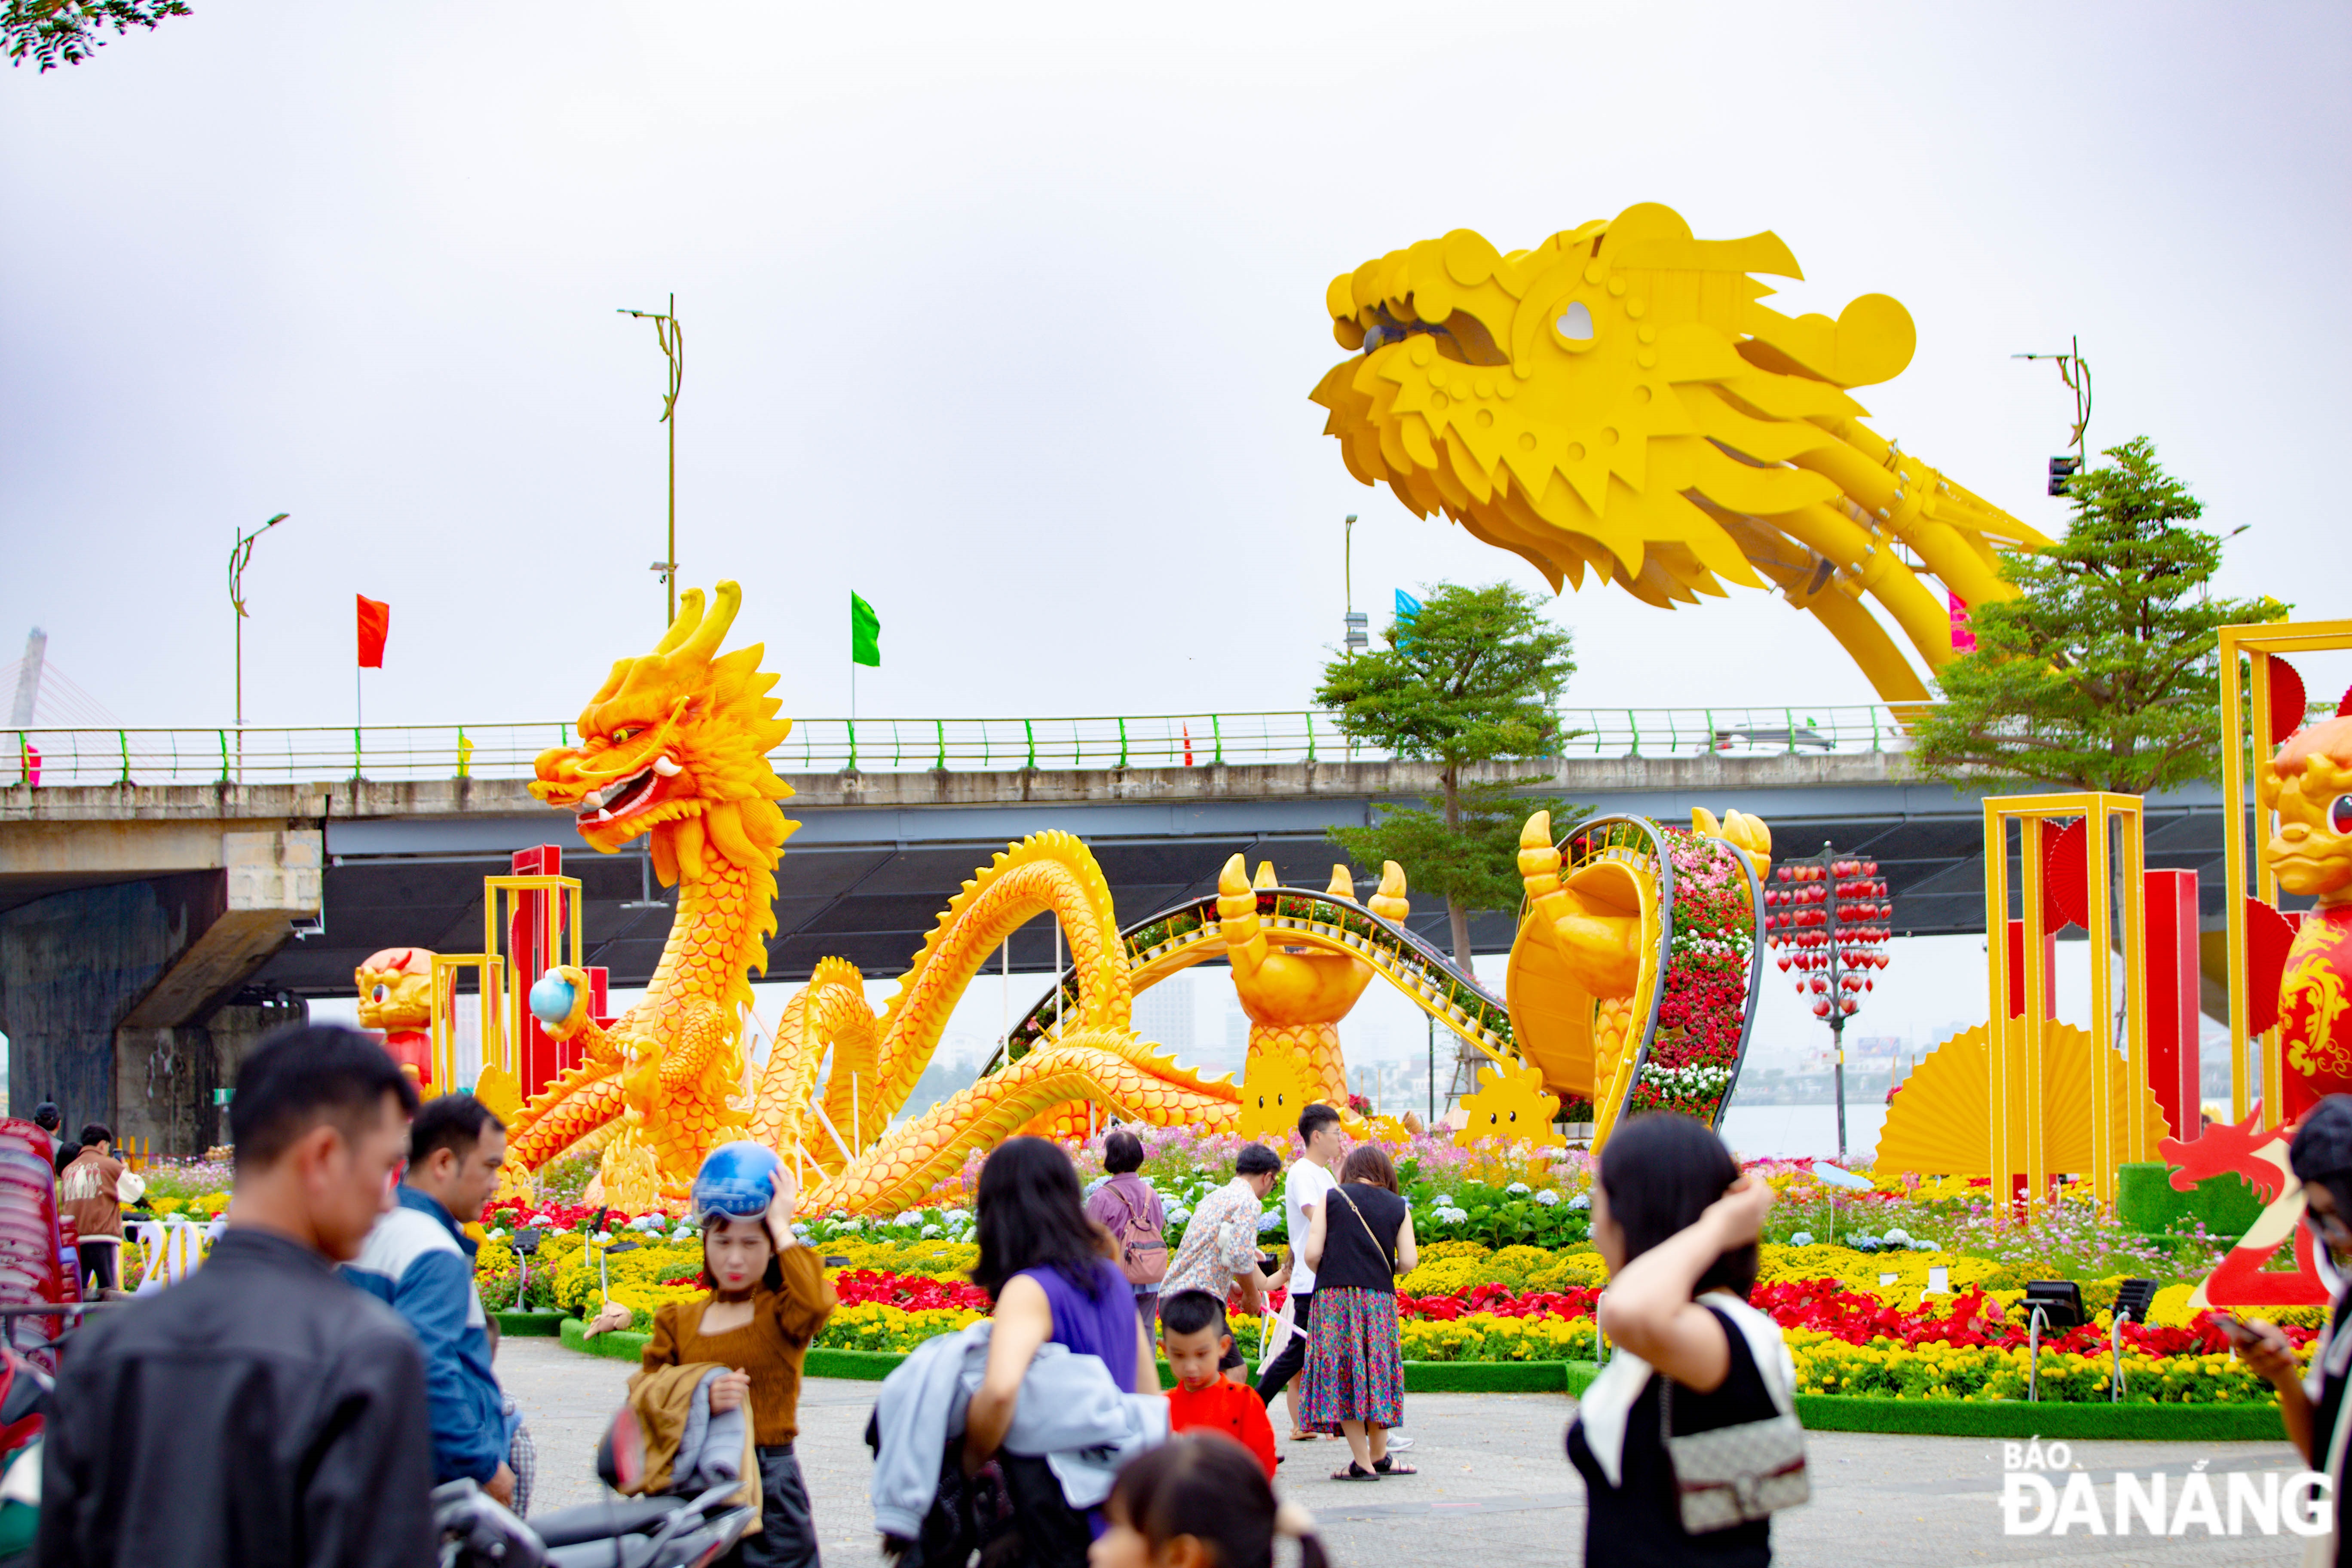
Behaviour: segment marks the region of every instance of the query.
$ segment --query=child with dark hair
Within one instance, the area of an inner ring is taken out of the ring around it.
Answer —
[[[335,1278],[333,1265],[354,1258],[391,1200],[417,1094],[377,1041],[348,1028],[315,1026],[283,1029],[264,1041],[239,1068],[230,1110],[236,1185],[226,1227],[202,1268],[148,1300],[82,1327],[61,1367],[45,1430],[37,1560],[47,1563],[168,1563],[190,1568],[368,1568],[430,1563],[435,1552],[430,1503],[433,1465],[424,1362],[407,1322]]]
[[[1218,1432],[1242,1444],[1256,1457],[1270,1481],[1277,1467],[1273,1433],[1264,1405],[1250,1388],[1222,1376],[1220,1365],[1234,1346],[1222,1300],[1203,1290],[1183,1290],[1166,1297],[1160,1309],[1161,1346],[1178,1386],[1168,1394],[1171,1429],[1178,1432],[1200,1430]]]
[[[1270,1485],[1247,1450],[1213,1433],[1176,1436],[1123,1466],[1106,1506],[1110,1525],[1088,1555],[1091,1568],[1273,1568],[1276,1538],[1286,1535],[1298,1541],[1300,1568],[1329,1568],[1311,1515],[1296,1503],[1277,1503]]]

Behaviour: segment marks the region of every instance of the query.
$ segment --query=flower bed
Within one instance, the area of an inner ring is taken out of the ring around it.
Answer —
[[[2193,1282],[2212,1266],[2219,1247],[2193,1226],[2151,1237],[2127,1230],[2074,1194],[2046,1206],[2021,1226],[1968,1179],[1876,1178],[1865,1191],[1834,1190],[1803,1160],[1749,1163],[1779,1193],[1759,1254],[1758,1301],[1788,1332],[1807,1394],[1987,1401],[2021,1394],[2026,1332],[2015,1304],[2031,1279],[2077,1280],[2094,1323],[2045,1340],[2041,1352],[2045,1399],[2103,1398],[2111,1370],[2106,1315],[2125,1278],[2153,1278],[2160,1288],[2147,1323],[2124,1330],[2128,1400],[2241,1403],[2269,1399],[2268,1390],[2231,1360],[2210,1324],[2186,1310]],[[1408,1360],[1464,1365],[1587,1360],[1598,1352],[1593,1300],[1606,1272],[1588,1240],[1591,1162],[1585,1154],[1494,1145],[1466,1151],[1422,1136],[1394,1149],[1421,1247],[1420,1266],[1398,1283]],[[802,1215],[794,1228],[835,1265],[843,1306],[818,1342],[850,1350],[893,1352],[972,1321],[988,1305],[968,1279],[977,1253],[961,1178],[943,1184],[927,1205],[893,1215]],[[699,1243],[693,1227],[656,1215],[633,1219],[545,1194],[537,1205],[508,1201],[491,1212],[478,1268],[486,1307],[588,1310],[599,1295],[598,1254],[607,1240],[634,1247],[602,1255],[613,1294],[645,1328],[661,1304],[698,1295]],[[1145,1171],[1166,1202],[1172,1251],[1195,1205],[1228,1182],[1239,1139],[1144,1128]],[[1708,946],[1686,931],[1691,975],[1734,956],[1735,942]],[[2319,1310],[2288,1309],[2265,1314],[2306,1342]],[[542,1237],[524,1286],[510,1237],[528,1226]],[[1262,1210],[1262,1245],[1276,1251],[1286,1242],[1278,1202]],[[1101,1175],[1098,1143],[1075,1156],[1089,1183]],[[190,1173],[185,1201],[206,1202],[205,1173]],[[1255,1320],[1234,1322],[1245,1351],[1257,1343]],[[1677,870],[1703,896],[1705,870],[1686,871]]]
[[[1748,877],[1737,853],[1722,841],[1667,828],[1663,833],[1674,872],[1674,908],[1668,966],[1662,982],[1655,1032],[1625,1113],[1661,1110],[1681,1111],[1712,1126],[1737,1070],[1748,1003],[1756,925]]]

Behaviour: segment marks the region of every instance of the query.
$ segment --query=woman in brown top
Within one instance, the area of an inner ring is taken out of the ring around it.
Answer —
[[[645,1370],[708,1362],[733,1369],[709,1387],[714,1414],[750,1405],[761,1477],[762,1528],[719,1561],[750,1568],[815,1568],[820,1557],[807,1495],[793,1451],[799,1390],[805,1351],[838,1301],[818,1258],[789,1229],[795,1193],[791,1173],[772,1153],[753,1144],[730,1144],[713,1152],[694,1188],[703,1242],[705,1300],[667,1304],[658,1310],[642,1358]],[[763,1190],[770,1194],[762,1211],[744,1212]]]

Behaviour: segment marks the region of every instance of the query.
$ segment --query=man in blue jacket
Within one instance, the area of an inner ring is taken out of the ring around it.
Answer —
[[[469,1477],[503,1503],[512,1502],[515,1478],[507,1462],[509,1436],[501,1392],[492,1373],[485,1315],[473,1280],[478,1244],[460,1230],[461,1220],[477,1221],[495,1191],[505,1155],[505,1128],[501,1121],[470,1094],[454,1093],[425,1101],[411,1124],[409,1165],[394,1207],[376,1224],[358,1258],[342,1268],[350,1281],[386,1302],[409,1321],[425,1353],[436,1484]]]

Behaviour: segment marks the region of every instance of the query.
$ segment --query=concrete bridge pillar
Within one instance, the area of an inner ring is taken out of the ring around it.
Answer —
[[[9,1105],[22,1115],[45,1098],[60,1105],[69,1133],[89,1120],[104,1121],[121,1136],[152,1138],[160,1152],[195,1155],[220,1140],[214,1097],[261,1031],[293,1016],[288,1009],[228,1005],[240,987],[291,937],[294,921],[316,920],[321,907],[323,837],[316,828],[219,834],[218,868],[56,893],[0,913],[0,1030],[9,1035]]]

